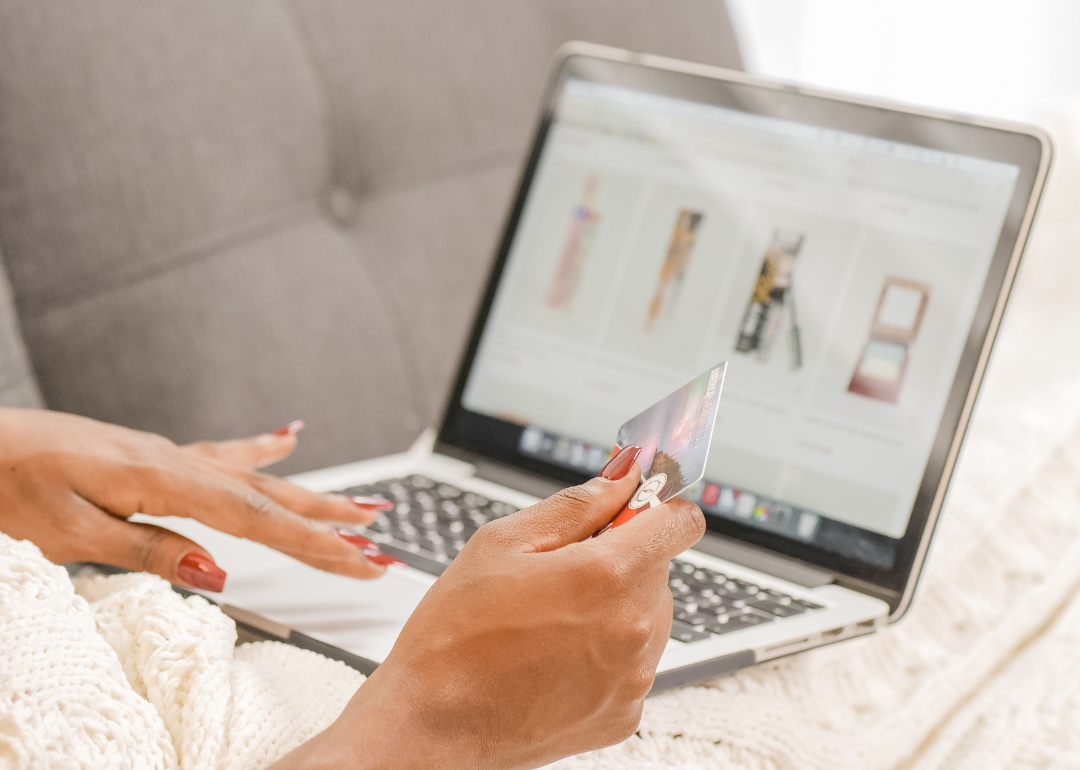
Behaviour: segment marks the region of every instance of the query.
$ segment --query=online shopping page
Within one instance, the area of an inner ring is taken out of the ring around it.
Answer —
[[[721,360],[730,361],[706,476],[895,539],[903,534],[1017,178],[1017,167],[572,79],[563,91],[464,395],[465,408],[610,449],[620,424]]]

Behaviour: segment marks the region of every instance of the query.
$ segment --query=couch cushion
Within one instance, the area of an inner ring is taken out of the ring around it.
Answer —
[[[395,317],[402,319],[399,333],[417,362],[429,424],[437,425],[494,253],[495,243],[518,171],[514,162],[415,185],[373,193],[360,200],[352,235],[372,257],[382,277],[383,297],[392,304]]]
[[[40,407],[43,403],[29,363],[14,306],[11,290],[0,259],[0,407]]]
[[[167,267],[197,243],[250,226],[253,221],[320,194],[328,176],[328,157],[321,92],[289,13],[281,3],[248,0],[147,3],[121,0],[52,0],[9,0],[0,4],[0,239],[21,313],[31,314]],[[63,364],[40,359],[32,349],[40,369]]]
[[[680,0],[676,14],[667,0],[245,0],[148,3],[137,0],[8,0],[0,4],[0,238],[31,357],[48,406],[166,434],[179,441],[252,433],[301,416],[310,423],[299,453],[280,468],[294,471],[402,449],[424,425],[434,423],[479,291],[534,115],[547,61],[558,44],[576,37],[727,64],[738,62],[719,0]]]
[[[358,2],[354,0],[297,0],[319,66],[330,89],[336,180],[358,191],[449,175],[484,164],[518,160],[532,128],[547,66],[558,45],[578,39],[727,66],[740,67],[740,58],[722,0],[458,0],[403,0]]]
[[[299,210],[239,244],[175,268],[34,316],[24,326],[28,345],[44,360],[63,363],[43,368],[40,382],[53,407],[163,433],[180,442],[268,431],[299,417],[310,424],[296,454],[276,469],[291,471],[400,450],[422,430],[419,383],[401,354],[407,347],[396,338],[380,282],[358,257],[357,246],[315,209]]]

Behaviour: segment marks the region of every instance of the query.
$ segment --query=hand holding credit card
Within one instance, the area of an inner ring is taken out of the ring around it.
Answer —
[[[709,370],[628,421],[620,428],[616,441],[615,454],[623,447],[634,446],[642,447],[637,459],[642,470],[641,482],[625,508],[607,525],[599,530],[594,536],[629,521],[641,510],[660,505],[680,494],[703,478],[717,413],[717,409],[728,363],[724,362]]]

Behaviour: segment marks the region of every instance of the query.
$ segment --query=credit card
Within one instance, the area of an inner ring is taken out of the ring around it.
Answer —
[[[637,461],[642,471],[640,484],[626,507],[612,522],[597,533],[626,522],[641,510],[661,505],[703,479],[717,413],[717,409],[728,364],[723,362],[699,376],[624,424],[620,429],[616,441],[616,452],[623,447],[634,445],[642,447]]]

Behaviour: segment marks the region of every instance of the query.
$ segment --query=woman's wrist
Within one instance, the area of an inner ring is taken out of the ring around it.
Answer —
[[[465,735],[440,734],[423,715],[413,694],[393,690],[369,679],[360,687],[343,712],[332,725],[272,766],[272,770],[387,770],[428,770],[435,767],[445,770],[478,766],[478,758]]]

